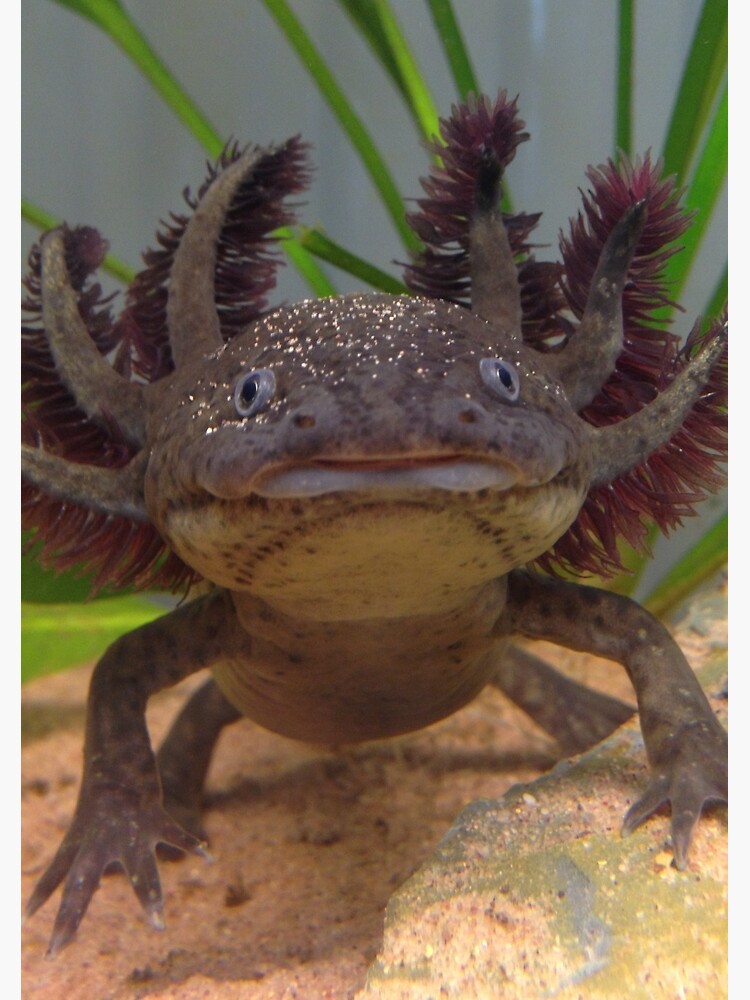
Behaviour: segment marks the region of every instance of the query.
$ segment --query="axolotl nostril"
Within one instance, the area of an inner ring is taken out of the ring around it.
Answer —
[[[676,863],[685,866],[692,831],[706,801],[726,799],[726,739],[680,649],[661,624],[631,600],[543,573],[556,563],[578,571],[616,569],[618,536],[642,540],[646,511],[667,528],[718,482],[725,441],[726,324],[692,333],[684,349],[647,318],[661,302],[664,248],[686,225],[673,188],[650,163],[609,165],[590,173],[593,188],[563,245],[563,265],[537,263],[526,242],[537,217],[500,214],[501,172],[525,137],[514,106],[502,93],[496,102],[470,100],[444,122],[440,158],[411,222],[426,248],[405,270],[413,295],[362,293],[267,310],[265,296],[273,275],[265,234],[289,219],[282,201],[306,182],[305,150],[297,138],[270,150],[227,151],[185,216],[162,234],[115,321],[87,279],[103,257],[104,243],[91,229],[53,229],[32,253],[28,304],[37,317],[24,331],[24,512],[49,558],[94,567],[100,582],[177,585],[203,579],[214,588],[112,644],[91,677],[81,793],[71,827],[27,905],[31,914],[66,880],[49,951],[56,952],[73,937],[106,865],[119,860],[154,925],[163,922],[155,844],[200,852],[200,790],[219,731],[243,714],[275,732],[303,740],[338,743],[393,736],[444,718],[493,683],[523,707],[571,753],[593,744],[633,713],[631,706],[583,690],[512,646],[514,636],[544,639],[621,662],[634,685],[653,780],[624,820],[629,830],[669,802]],[[151,748],[143,714],[149,695],[206,666],[214,676],[187,704],[157,756]],[[549,709],[539,705],[539,687],[549,691]]]

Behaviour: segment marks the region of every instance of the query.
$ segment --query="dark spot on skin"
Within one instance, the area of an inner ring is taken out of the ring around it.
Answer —
[[[460,412],[458,416],[458,421],[465,423],[472,423],[476,422],[477,418],[475,412],[467,409]]]
[[[294,425],[303,429],[308,429],[314,427],[316,423],[315,418],[311,415],[307,414],[299,414],[294,417]]]

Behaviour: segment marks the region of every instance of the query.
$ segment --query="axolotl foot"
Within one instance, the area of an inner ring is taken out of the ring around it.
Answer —
[[[521,570],[511,573],[506,621],[510,631],[536,639],[543,639],[619,662],[625,667],[636,693],[643,737],[652,773],[651,781],[644,795],[629,810],[624,821],[624,832],[632,831],[663,805],[671,805],[675,865],[684,869],[693,830],[706,802],[727,802],[728,770],[728,738],[681,650],[662,623],[628,597],[559,580],[535,577]]]
[[[52,862],[37,883],[26,908],[27,919],[43,905],[59,885],[64,882],[61,900],[47,954],[51,958],[73,938],[105,870],[115,862],[124,870],[151,925],[159,930],[164,927],[162,893],[155,852],[159,844],[208,858],[205,843],[182,827],[165,807],[160,776],[146,726],[144,711],[148,696],[161,687],[174,683],[204,661],[214,659],[220,636],[227,642],[233,617],[228,616],[228,600],[222,592],[212,592],[120,638],[104,653],[91,678],[87,715],[84,775],[73,821]],[[180,645],[177,638],[186,631],[193,635],[191,646]]]
[[[628,809],[623,824],[623,833],[630,833],[664,805],[670,804],[672,813],[671,828],[675,866],[681,870],[685,869],[693,831],[705,805],[712,803],[726,804],[728,800],[728,736],[716,719],[706,718],[685,726],[666,743],[664,749],[652,763],[654,774],[644,795]]]
[[[73,822],[53,860],[37,884],[26,907],[25,917],[29,918],[43,905],[61,882],[66,880],[47,953],[52,958],[72,939],[99,884],[100,877],[110,864],[117,862],[122,866],[151,925],[158,930],[164,927],[162,891],[156,863],[155,848],[158,843],[166,843],[184,851],[208,857],[204,844],[175,823],[160,804],[158,788],[150,795],[110,786],[97,789],[82,789]]]

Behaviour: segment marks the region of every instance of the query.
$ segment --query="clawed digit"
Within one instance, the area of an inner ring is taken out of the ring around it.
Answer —
[[[157,929],[164,929],[162,893],[155,854],[156,843],[167,843],[183,851],[208,857],[203,844],[176,824],[157,803],[137,816],[120,794],[116,803],[97,802],[95,811],[100,821],[89,824],[86,817],[92,811],[79,803],[79,814],[52,862],[35,887],[26,909],[27,919],[42,906],[64,879],[64,888],[47,953],[51,958],[71,941],[99,884],[102,873],[111,862],[118,861],[125,870],[135,893],[151,925]]]
[[[623,833],[630,833],[664,805],[670,804],[672,813],[671,828],[675,868],[685,870],[693,832],[705,805],[709,803],[727,803],[728,795],[726,733],[717,725],[717,729],[691,728],[684,734],[683,745],[672,749],[670,771],[663,770],[652,780],[645,793],[628,811],[623,822]]]

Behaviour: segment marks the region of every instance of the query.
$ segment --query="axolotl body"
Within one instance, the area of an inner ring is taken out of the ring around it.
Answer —
[[[23,466],[32,526],[64,523],[68,511],[84,511],[104,533],[115,523],[154,531],[169,557],[214,588],[115,642],[98,662],[89,693],[83,782],[71,828],[28,903],[31,914],[66,880],[50,950],[55,953],[73,936],[106,865],[120,861],[153,925],[161,926],[162,901],[155,856],[157,842],[200,853],[199,794],[218,731],[243,714],[271,730],[301,740],[339,744],[402,734],[446,717],[493,683],[528,710],[570,752],[592,744],[633,713],[632,707],[580,688],[511,645],[513,637],[539,638],[620,661],[632,679],[653,778],[624,821],[629,830],[670,802],[676,863],[684,867],[692,830],[706,801],[726,799],[726,737],[681,651],[660,623],[630,599],[526,570],[571,530],[592,490],[606,488],[671,442],[710,393],[710,382],[725,357],[725,327],[720,324],[674,367],[659,391],[615,421],[596,425],[581,415],[612,376],[623,350],[623,297],[649,216],[648,198],[628,193],[625,208],[604,236],[583,309],[562,350],[545,351],[524,341],[524,286],[511,237],[498,207],[500,174],[519,140],[514,104],[501,96],[496,105],[470,102],[445,125],[446,149],[463,162],[468,208],[458,237],[471,287],[471,309],[436,296],[363,293],[310,301],[262,313],[227,336],[227,310],[218,305],[232,260],[217,249],[241,212],[262,217],[266,232],[279,222],[269,178],[287,175],[286,190],[300,184],[300,143],[228,155],[150,269],[159,272],[159,321],[169,329],[158,378],[132,376],[146,352],[122,320],[117,337],[129,345],[130,368],[106,358],[101,328],[82,290],[90,230],[55,229],[43,237],[34,263],[42,324],[30,333],[30,405]],[[157,756],[152,751],[143,713],[148,696],[206,666],[214,676],[189,702]],[[55,439],[43,418],[51,384],[67,402],[59,407],[117,443],[116,458],[81,457],[73,436]],[[58,552],[75,543],[49,529]],[[503,117],[507,127],[500,140],[490,126]]]

